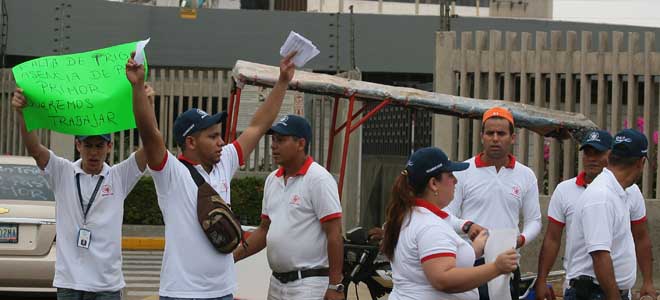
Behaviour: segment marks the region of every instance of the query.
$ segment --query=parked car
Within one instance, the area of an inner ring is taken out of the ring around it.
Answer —
[[[55,266],[55,205],[54,196],[45,178],[40,175],[40,171],[33,158],[17,156],[0,156],[0,292],[32,292],[45,293],[56,292],[52,286]]]

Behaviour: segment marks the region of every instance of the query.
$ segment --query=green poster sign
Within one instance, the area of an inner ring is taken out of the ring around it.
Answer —
[[[136,127],[132,107],[132,91],[130,83],[125,74],[125,67],[131,52],[136,50],[137,41],[92,51],[67,55],[43,57],[28,61],[16,66],[12,69],[17,86],[23,89],[29,104],[23,110],[28,130],[46,128],[66,134],[93,135],[111,133]],[[145,69],[147,64],[145,59]]]

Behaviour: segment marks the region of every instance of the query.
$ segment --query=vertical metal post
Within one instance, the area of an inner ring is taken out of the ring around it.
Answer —
[[[348,108],[344,142],[342,154],[342,158],[340,171],[339,184],[338,186],[340,199],[341,200],[343,190],[343,186],[345,175],[345,171],[347,159],[348,149],[350,140],[350,136],[353,117],[353,110],[356,99],[355,95],[351,95],[349,99],[349,108]]]
[[[225,133],[225,140],[228,144],[229,143],[233,114],[233,109],[235,97],[235,90],[231,90],[229,100],[227,112],[227,118],[225,124],[226,124]]]
[[[337,118],[339,102],[340,98],[335,96],[335,100],[333,105],[333,109],[332,118],[329,130],[329,136],[328,153],[327,158],[326,169],[330,170],[331,166],[332,159],[333,153],[334,138],[336,134],[335,130]]]
[[[232,122],[232,132],[230,133],[231,137],[231,141],[236,140],[237,123],[240,105],[241,93],[242,89],[237,87],[236,92],[235,101]]]

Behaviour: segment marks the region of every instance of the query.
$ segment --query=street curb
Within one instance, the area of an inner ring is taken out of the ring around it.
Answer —
[[[165,241],[164,237],[122,237],[122,250],[164,250]]]
[[[165,237],[122,237],[122,249],[125,250],[164,250],[165,242]],[[244,233],[244,238],[247,239],[252,232],[257,228],[253,226],[242,226]]]

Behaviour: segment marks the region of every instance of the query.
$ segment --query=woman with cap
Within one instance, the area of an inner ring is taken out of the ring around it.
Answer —
[[[484,230],[473,242],[472,246],[457,234],[447,218],[449,215],[442,209],[449,204],[453,197],[456,180],[452,173],[467,169],[469,164],[450,161],[442,150],[434,147],[420,149],[412,154],[404,171],[396,178],[387,210],[387,218],[382,252],[390,259],[393,273],[394,287],[390,296],[390,300],[409,299],[478,299],[477,287],[500,275],[512,272],[517,266],[517,254],[514,249],[507,250],[498,256],[495,262],[473,267],[475,258],[482,255],[488,233]]]

